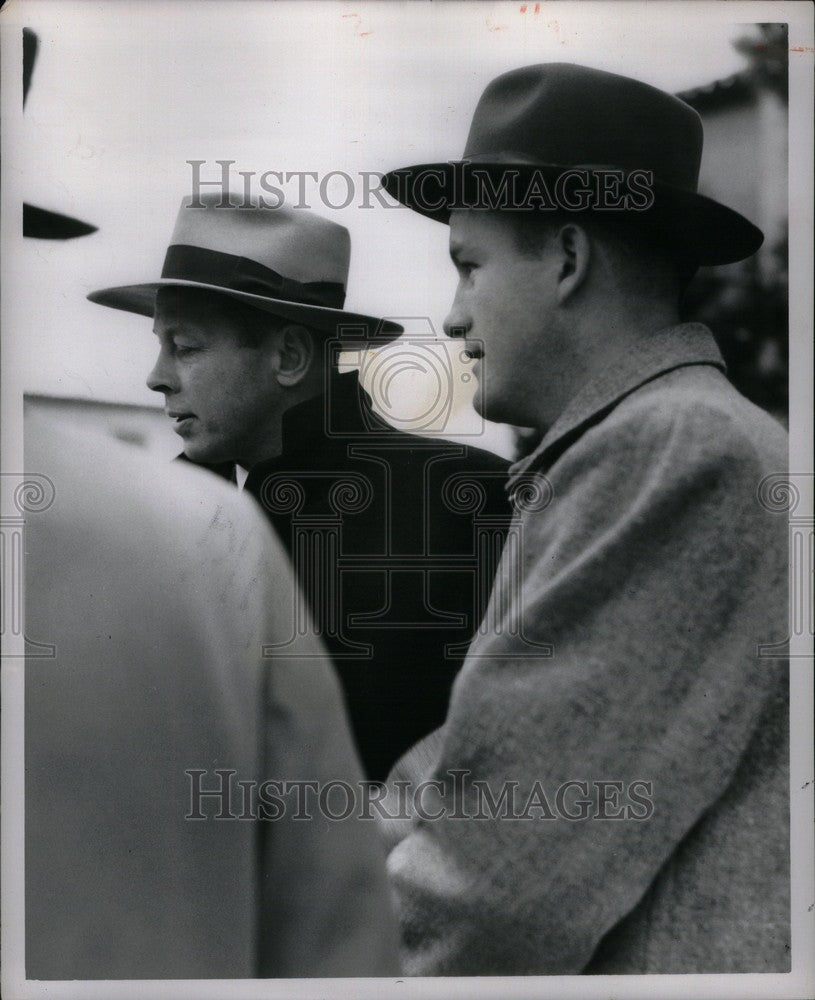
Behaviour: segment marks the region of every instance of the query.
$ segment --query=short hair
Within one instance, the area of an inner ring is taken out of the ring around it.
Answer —
[[[518,249],[524,256],[536,256],[565,224],[579,224],[592,238],[601,240],[611,254],[616,274],[621,286],[633,291],[647,287],[652,293],[681,299],[698,268],[698,263],[669,234],[643,225],[641,221],[619,213],[608,213],[600,216],[595,212],[572,212],[544,210],[500,212],[510,226]]]
[[[236,299],[232,299],[230,309],[234,307],[235,314],[240,317],[241,338],[245,346],[255,349],[259,348],[263,340],[270,335],[280,331],[288,321],[279,316]]]
[[[241,346],[253,351],[259,350],[266,338],[281,331],[287,326],[296,326],[305,329],[310,336],[315,347],[307,377],[313,380],[323,378],[321,342],[323,338],[315,329],[306,323],[277,315],[244,302],[227,296],[218,296],[224,299],[231,298],[230,310],[240,317],[238,327]]]

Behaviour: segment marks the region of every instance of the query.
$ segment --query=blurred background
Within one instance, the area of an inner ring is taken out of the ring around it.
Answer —
[[[747,63],[739,72],[679,93],[702,116],[705,132],[705,147],[700,184],[702,191],[740,211],[762,229],[766,238],[758,254],[746,261],[723,267],[701,269],[690,286],[684,304],[685,318],[703,321],[713,330],[728,366],[730,378],[742,393],[786,424],[788,420],[788,57],[789,48],[787,24],[760,24],[738,33],[731,42]]]
[[[5,360],[29,410],[49,410],[75,425],[103,430],[169,457],[180,449],[156,396],[143,385],[156,348],[148,319],[90,304],[84,297],[94,288],[157,278],[181,198],[192,190],[191,160],[203,160],[202,179],[221,176],[216,160],[229,159],[240,191],[240,171],[343,171],[358,181],[361,173],[461,155],[475,102],[491,78],[518,65],[553,60],[578,62],[627,74],[679,94],[701,114],[706,131],[700,190],[748,216],[767,236],[759,255],[742,264],[701,270],[689,291],[684,313],[712,326],[739,390],[783,421],[787,421],[787,40],[785,24],[733,24],[727,4],[682,4],[394,3],[160,3],[149,0],[90,4],[28,0],[14,10],[36,37],[39,48],[12,158],[13,186],[33,209],[62,213],[97,230],[72,239],[22,238],[5,266],[14,283],[13,302],[5,301]],[[470,405],[475,384],[454,345],[439,339],[456,280],[447,256],[447,229],[398,207],[361,206],[361,193],[345,208],[322,204],[314,184],[305,199],[314,210],[349,227],[353,248],[347,307],[405,321],[408,337],[379,356],[346,359],[362,365],[364,382],[388,384],[389,392],[374,398],[384,416],[404,429],[462,439],[512,457],[531,443],[511,428],[482,423]],[[333,204],[340,204],[347,187],[340,181],[328,190]]]

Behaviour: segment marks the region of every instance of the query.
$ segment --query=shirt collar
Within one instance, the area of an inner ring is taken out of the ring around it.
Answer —
[[[239,491],[243,491],[247,479],[250,472],[241,465],[236,464],[234,470],[235,482]]]
[[[602,372],[585,385],[572,399],[532,452],[510,467],[507,487],[511,489],[521,475],[539,467],[548,467],[580,434],[587,426],[603,417],[623,398],[644,384],[676,368],[692,365],[712,365],[725,371],[725,364],[709,329],[700,323],[685,323],[662,329],[642,340],[635,351],[628,350],[621,354]]]

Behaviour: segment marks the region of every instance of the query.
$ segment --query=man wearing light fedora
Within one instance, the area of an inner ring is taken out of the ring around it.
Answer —
[[[292,626],[292,639],[308,625],[300,615],[307,606],[339,672],[354,734],[367,775],[380,781],[405,749],[443,722],[451,683],[478,622],[489,587],[477,574],[488,571],[473,545],[473,508],[451,501],[451,485],[473,481],[484,500],[478,513],[490,519],[500,540],[511,510],[502,489],[507,463],[488,452],[436,439],[430,441],[395,429],[376,416],[355,372],[338,375],[333,363],[342,348],[387,344],[403,332],[400,325],[343,309],[351,240],[346,228],[299,208],[231,207],[219,191],[183,201],[159,281],[95,291],[89,297],[93,302],[153,317],[160,352],[147,384],[164,395],[167,415],[184,443],[183,457],[236,482],[260,502],[290,553],[305,599]]]
[[[445,726],[411,755],[427,763],[416,775],[443,788],[432,822],[417,815],[389,855],[389,871],[400,909],[406,970],[417,975],[782,972],[790,968],[787,617],[787,524],[761,500],[770,476],[787,470],[786,432],[731,387],[711,333],[700,324],[679,322],[679,299],[695,268],[745,259],[759,249],[762,234],[744,218],[696,192],[703,137],[699,116],[679,99],[635,80],[575,65],[545,64],[508,72],[490,83],[477,106],[462,162],[415,165],[386,175],[385,186],[402,204],[450,225],[450,252],[460,280],[445,327],[475,355],[484,416],[537,429],[540,443],[510,474],[521,531],[521,552],[505,549],[489,606],[503,627],[476,637],[455,683]],[[549,646],[533,656],[520,634]]]

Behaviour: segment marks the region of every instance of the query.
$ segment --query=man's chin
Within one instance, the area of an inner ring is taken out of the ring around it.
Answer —
[[[183,454],[188,460],[197,464],[206,465],[218,465],[230,461],[221,450],[209,447],[199,442],[189,441],[184,443]]]
[[[489,422],[513,424],[518,422],[514,416],[514,411],[509,400],[496,399],[478,391],[473,400],[473,407],[478,415]]]

